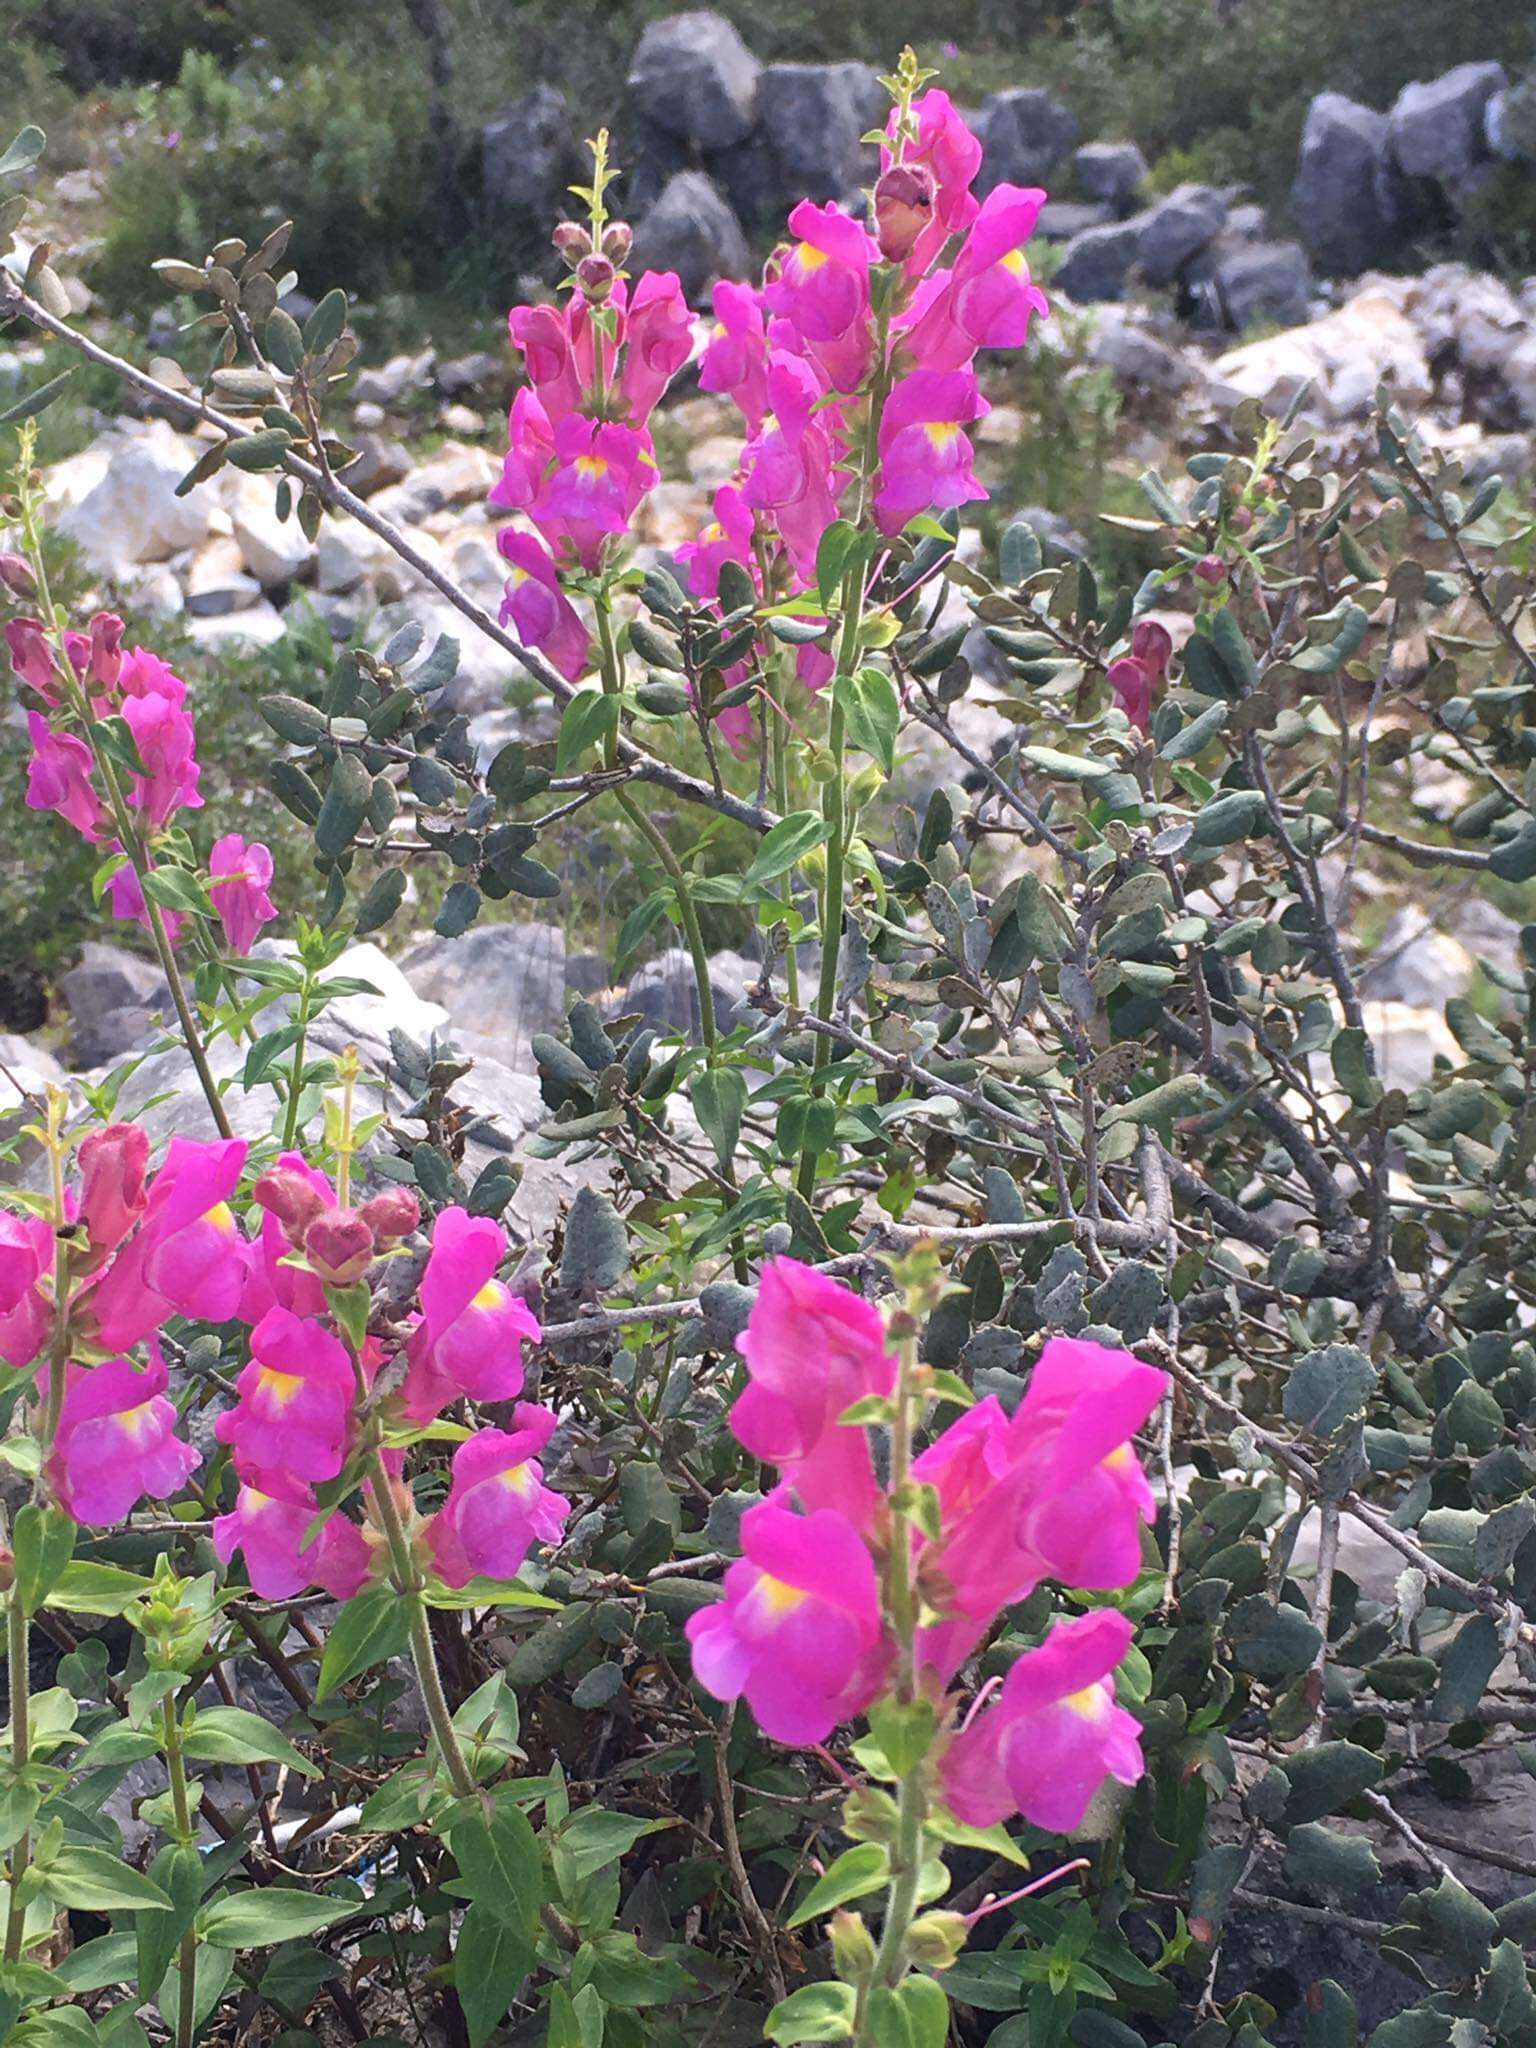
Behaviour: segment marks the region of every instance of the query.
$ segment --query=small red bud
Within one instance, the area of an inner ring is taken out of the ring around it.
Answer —
[[[1194,573],[1197,578],[1213,588],[1218,586],[1226,580],[1227,570],[1225,563],[1217,555],[1207,555],[1194,565]]]
[[[591,236],[585,227],[574,221],[567,220],[561,223],[554,229],[552,239],[554,246],[570,268],[575,269],[583,259],[593,253]]]
[[[881,175],[875,187],[874,200],[877,237],[882,254],[888,261],[900,261],[909,255],[918,238],[931,219],[936,187],[932,173],[923,165],[899,163],[890,165]]]
[[[616,266],[604,255],[589,254],[581,259],[576,268],[577,283],[583,295],[590,304],[601,305],[609,298],[617,278]]]
[[[36,594],[36,579],[31,566],[24,557],[13,552],[0,551],[0,583],[17,595],[28,598]]]
[[[373,1197],[364,1204],[359,1213],[371,1232],[376,1244],[398,1241],[410,1235],[419,1225],[421,1218],[420,1202],[409,1189],[398,1187],[389,1189]]]
[[[1233,531],[1239,534],[1246,534],[1253,526],[1253,514],[1248,507],[1240,505],[1234,509],[1230,517],[1229,523]]]
[[[308,1225],[326,1206],[324,1195],[297,1169],[286,1167],[275,1167],[262,1174],[254,1184],[253,1195],[258,1204],[275,1216],[292,1244],[301,1244]]]
[[[336,1286],[348,1286],[361,1278],[373,1260],[375,1249],[372,1231],[360,1213],[350,1209],[328,1209],[315,1217],[304,1231],[303,1248],[310,1265],[323,1281]]]
[[[622,265],[629,255],[632,247],[633,235],[631,227],[626,222],[616,221],[609,224],[604,230],[601,241],[601,254],[616,265]]]

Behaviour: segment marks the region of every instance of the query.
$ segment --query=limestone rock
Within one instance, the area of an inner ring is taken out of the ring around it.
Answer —
[[[1213,187],[1186,182],[1137,216],[1136,264],[1148,283],[1157,286],[1172,284],[1185,267],[1218,236],[1226,220],[1226,199]]]
[[[170,994],[157,963],[117,945],[88,940],[77,963],[59,978],[59,990],[71,1017],[71,1055],[80,1066],[96,1066],[116,1058],[143,1039],[153,1027],[153,1015],[170,1012]]]
[[[1042,184],[1077,140],[1081,130],[1076,116],[1042,88],[1012,88],[989,95],[974,122],[985,153],[976,189],[984,193],[1003,181],[1028,187]]]
[[[746,274],[750,261],[740,221],[716,186],[702,172],[686,170],[672,176],[636,228],[631,264],[636,274],[647,269],[676,271],[685,296],[692,305],[704,302],[713,283],[720,278],[738,278]]]
[[[1283,407],[1304,382],[1312,385],[1309,410],[1327,421],[1363,417],[1370,411],[1377,384],[1385,378],[1406,403],[1420,403],[1430,395],[1429,366],[1416,328],[1387,293],[1368,292],[1357,295],[1337,312],[1287,332],[1241,346],[1219,357],[1211,367],[1217,390],[1234,401],[1250,395],[1269,407]]]
[[[1140,230],[1132,220],[1089,228],[1076,235],[1068,244],[1054,280],[1055,289],[1081,304],[1120,299],[1137,252]]]
[[[99,480],[57,518],[58,528],[77,543],[92,570],[109,577],[137,564],[162,561],[183,549],[202,545],[213,530],[216,502],[210,488],[200,487],[179,499],[174,490],[204,450],[158,419],[144,423],[116,425],[98,444],[105,458]]]
[[[1118,212],[1128,211],[1134,204],[1146,179],[1148,167],[1140,148],[1133,142],[1093,142],[1077,148],[1072,159],[1078,187],[1085,199],[1110,205]]]
[[[1401,175],[1390,151],[1388,117],[1339,93],[1325,92],[1314,97],[1308,109],[1289,205],[1299,233],[1319,268],[1328,275],[1352,275],[1386,259],[1397,242],[1405,218]]]
[[[401,967],[417,993],[444,1009],[454,1038],[467,1052],[492,1058],[515,1070],[529,1071],[528,1042],[535,1033],[557,1031],[565,1016],[565,938],[562,928],[552,923],[480,923],[456,940],[429,938],[411,950]]]
[[[316,558],[316,546],[305,535],[295,515],[282,522],[277,516],[271,479],[229,471],[230,485],[226,497],[234,538],[247,571],[263,589],[273,589],[300,579],[310,571]]]
[[[761,67],[732,24],[713,10],[686,11],[651,23],[642,34],[631,63],[627,87],[636,110],[660,130],[704,150],[720,150],[742,141],[754,126]]]
[[[1462,63],[1433,81],[1414,81],[1402,87],[1389,117],[1391,147],[1399,167],[1408,177],[1433,179],[1453,188],[1462,184],[1489,154],[1485,124],[1488,103],[1509,84],[1503,66],[1495,61]]]

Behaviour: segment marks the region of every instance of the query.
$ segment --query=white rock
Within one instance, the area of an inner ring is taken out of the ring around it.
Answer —
[[[739,436],[714,434],[689,449],[686,458],[688,473],[695,483],[710,488],[726,483],[734,474],[741,460],[744,444]]]
[[[233,539],[216,539],[209,542],[194,555],[186,580],[187,610],[199,619],[220,618],[255,605],[261,599],[261,586],[254,577],[246,573],[243,552]]]
[[[304,534],[295,514],[285,521],[278,520],[271,480],[229,471],[231,482],[226,501],[232,524],[233,537],[239,548],[245,567],[264,589],[289,583],[305,576],[316,560],[317,547]]]
[[[203,646],[212,647],[227,645],[252,647],[270,645],[284,638],[287,629],[282,616],[270,602],[258,595],[257,600],[241,610],[211,616],[191,617],[188,622],[192,634]]]
[[[335,594],[349,592],[367,584],[374,598],[381,603],[394,602],[423,587],[424,579],[414,567],[402,560],[386,542],[355,519],[328,520],[321,528],[317,561],[317,580],[320,591]],[[416,532],[408,536],[420,555],[443,568],[441,547],[431,536]]]
[[[174,489],[203,451],[198,444],[179,435],[162,420],[119,427],[101,439],[105,465],[99,481],[58,517],[58,528],[76,542],[93,571],[110,576],[136,564],[164,560],[181,549],[200,545],[215,529],[216,499],[202,486],[179,499]]]
[[[1384,1085],[1410,1091],[1431,1079],[1437,1055],[1458,1066],[1465,1058],[1440,1011],[1433,1008],[1386,1000],[1361,1003],[1363,1021],[1375,1044],[1379,1073]]]
[[[1252,396],[1270,408],[1286,404],[1305,383],[1313,387],[1305,408],[1311,416],[1335,421],[1362,416],[1369,411],[1377,384],[1386,379],[1400,400],[1418,404],[1430,395],[1430,374],[1424,346],[1415,325],[1387,292],[1363,292],[1326,318],[1242,346],[1219,357],[1212,367],[1216,394],[1233,401]]]

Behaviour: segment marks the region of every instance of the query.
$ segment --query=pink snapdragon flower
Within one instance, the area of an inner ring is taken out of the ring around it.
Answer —
[[[53,1230],[46,1218],[0,1209],[0,1360],[13,1367],[28,1366],[43,1349],[51,1328],[52,1310],[44,1283],[53,1265]]]
[[[972,444],[962,429],[990,410],[970,369],[946,371],[916,370],[896,383],[884,409],[879,430],[880,467],[873,504],[883,532],[897,533],[914,517],[929,510],[952,508],[988,496],[974,474]]]
[[[792,326],[802,344],[823,368],[831,385],[839,391],[855,392],[868,369],[873,346],[869,271],[879,252],[869,232],[831,200],[820,206],[803,199],[789,215],[788,228],[796,240],[783,254],[763,290],[764,303]]]
[[[178,699],[157,690],[124,696],[120,712],[132,735],[147,773],[129,775],[125,795],[130,806],[143,812],[153,827],[163,826],[178,809],[202,807],[203,800],[198,791],[200,769],[196,759],[196,738],[193,723]]]
[[[741,499],[776,528],[796,573],[807,584],[814,579],[817,549],[824,532],[837,516],[835,452],[818,407],[823,390],[811,364],[780,348],[770,352],[767,381],[771,410],[743,453]]]
[[[717,489],[713,502],[714,517],[701,528],[694,540],[681,544],[675,552],[678,563],[686,572],[690,591],[697,599],[718,601],[721,568],[730,561],[746,569],[756,586],[758,579],[753,556],[754,516],[739,487],[728,482]]]
[[[1139,1723],[1116,1703],[1111,1675],[1130,1647],[1133,1627],[1123,1615],[1103,1609],[1054,1626],[1042,1645],[1019,1656],[1005,1679],[1000,1696],[951,1741],[941,1761],[940,1774],[945,1800],[962,1823],[985,1828],[1018,1814],[1033,1825],[1063,1834],[1078,1829],[1096,1792],[1108,1776],[1133,1786],[1143,1773]]]
[[[701,390],[728,395],[740,410],[751,433],[757,433],[768,405],[767,378],[768,347],[761,296],[753,286],[722,279],[713,287],[713,305],[716,323],[700,361],[699,382]]]
[[[52,643],[41,621],[33,618],[19,618],[7,622],[5,636],[13,670],[22,683],[31,689],[52,708],[59,701],[59,675],[57,657]]]
[[[167,700],[178,708],[184,705],[188,687],[162,658],[141,647],[135,647],[123,655],[118,672],[117,687],[125,699],[159,697]]]
[[[200,1454],[175,1434],[178,1414],[165,1392],[168,1381],[166,1364],[156,1348],[148,1367],[140,1369],[121,1357],[91,1368],[70,1364],[47,1476],[53,1494],[73,1520],[105,1527],[122,1522],[143,1495],[163,1499],[174,1493],[200,1461]]]
[[[279,1469],[240,1483],[234,1509],[214,1520],[212,1539],[216,1555],[227,1564],[238,1549],[243,1554],[249,1584],[258,1597],[277,1600],[292,1598],[317,1585],[335,1600],[349,1600],[367,1581],[374,1551],[360,1527],[338,1512],[331,1514],[307,1546],[303,1540],[318,1511],[315,1495],[303,1482]]]
[[[889,1672],[890,1650],[883,1638],[878,1584],[872,1557],[854,1527],[830,1509],[801,1517],[766,1501],[742,1516],[741,1535],[744,1556],[725,1573],[723,1601],[692,1614],[686,1625],[696,1679],[717,1700],[745,1697],[765,1735],[798,1746],[822,1742],[838,1723],[863,1710],[876,1697]]]
[[[274,919],[278,913],[267,891],[274,875],[271,851],[262,843],[245,841],[238,833],[223,835],[212,847],[209,865],[211,880],[209,893],[222,924],[227,945],[234,954],[248,956],[263,926]]]
[[[870,1395],[888,1396],[895,1384],[896,1364],[879,1310],[833,1278],[788,1257],[775,1257],[764,1266],[756,1302],[739,1342],[751,1379],[731,1410],[731,1427],[738,1440],[754,1455],[777,1466],[808,1510],[835,1508],[860,1525],[866,1524],[878,1498],[865,1430],[837,1420],[850,1406]]]
[[[30,810],[54,810],[89,841],[101,840],[102,806],[93,781],[93,757],[86,743],[71,733],[56,733],[42,714],[30,711],[26,720],[32,745],[25,802]]]
[[[104,708],[119,688],[124,658],[121,642],[124,629],[123,619],[112,613],[99,612],[92,617],[87,632],[68,632],[65,637],[66,650],[77,675],[84,681],[98,708]]]
[[[523,1387],[522,1340],[538,1340],[541,1328],[528,1303],[494,1276],[508,1249],[505,1231],[491,1219],[471,1217],[461,1206],[440,1211],[419,1291],[423,1317],[407,1345],[409,1368],[403,1390],[407,1415],[416,1423],[429,1420],[451,1401],[463,1396],[486,1403],[516,1399]]]
[[[248,1147],[244,1140],[197,1141],[177,1135],[149,1189],[141,1224],[93,1287],[89,1300],[102,1349],[127,1350],[174,1312],[212,1322],[223,1322],[236,1314],[245,1285],[250,1253],[228,1204],[237,1187]]]
[[[514,307],[507,318],[512,345],[523,355],[529,380],[551,422],[556,421],[575,411],[584,397],[583,378],[577,360],[566,310],[548,305]]]
[[[462,1588],[472,1577],[485,1576],[506,1581],[516,1576],[535,1541],[558,1542],[571,1506],[565,1497],[544,1486],[539,1456],[556,1429],[556,1417],[546,1408],[521,1402],[515,1410],[516,1430],[484,1429],[459,1446],[452,1460],[452,1484],[442,1507],[428,1524],[427,1541],[435,1569],[448,1585]]]
[[[80,1144],[77,1156],[81,1174],[80,1214],[92,1249],[97,1252],[113,1252],[137,1226],[147,1207],[148,1138],[141,1126],[119,1122],[93,1131]]]
[[[568,549],[584,569],[596,569],[606,538],[626,534],[639,503],[658,480],[659,475],[649,435],[643,430],[571,415],[555,426],[553,464],[529,512],[557,554]]]
[[[488,494],[488,504],[503,510],[525,510],[533,505],[554,454],[554,429],[543,403],[533,390],[524,388],[517,393],[508,415],[508,444],[501,475]]]
[[[233,1447],[241,1474],[286,1473],[298,1480],[321,1482],[337,1476],[343,1465],[356,1383],[346,1346],[320,1323],[279,1307],[269,1310],[251,1334],[251,1359],[237,1379],[238,1404],[216,1418],[215,1436]]]
[[[1042,189],[1000,184],[988,195],[950,271],[936,274],[920,286],[901,326],[913,359],[922,368],[938,371],[967,367],[978,349],[1020,347],[1027,339],[1031,316],[1049,311],[1045,294],[1033,284],[1023,250],[1047,196]]]
[[[627,306],[624,324],[624,346],[619,388],[629,405],[631,425],[643,428],[655,405],[677,373],[688,362],[693,348],[692,319],[675,272],[646,272],[640,279]]]
[[[917,121],[917,138],[904,144],[900,161],[927,169],[933,180],[934,190],[930,221],[913,242],[905,264],[908,276],[919,276],[930,267],[952,235],[968,227],[980,208],[971,188],[982,164],[982,145],[942,90],[932,89],[913,102],[912,111]],[[881,151],[882,172],[895,161],[894,136],[898,115],[893,111],[888,126],[888,141]]]
[[[500,611],[500,624],[511,626],[526,644],[540,649],[565,679],[575,682],[590,668],[592,641],[587,626],[560,588],[554,560],[535,536],[504,526],[497,535],[497,547],[511,567]]]
[[[1133,726],[1144,733],[1149,730],[1153,691],[1164,681],[1173,650],[1172,639],[1166,628],[1155,620],[1142,619],[1133,630],[1131,654],[1118,659],[1109,666],[1107,676],[1115,702]]]
[[[146,930],[152,929],[150,917],[139,876],[125,857],[109,878],[106,894],[113,915],[121,921],[133,923]],[[159,914],[172,947],[178,946],[184,922],[183,913],[161,907]],[[113,850],[119,854],[123,852],[120,842],[113,841]]]

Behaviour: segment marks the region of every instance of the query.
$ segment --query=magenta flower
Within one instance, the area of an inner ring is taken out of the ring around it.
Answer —
[[[90,1300],[103,1350],[127,1350],[174,1312],[212,1322],[223,1322],[236,1314],[245,1286],[250,1254],[229,1207],[248,1151],[245,1140],[198,1141],[179,1136],[172,1139],[164,1162],[150,1186],[142,1222],[92,1289]]]
[[[0,1209],[0,1359],[12,1367],[27,1367],[45,1346],[52,1324],[51,1305],[43,1284],[53,1267],[53,1229],[45,1218]]]
[[[541,1328],[526,1301],[493,1276],[508,1249],[504,1230],[488,1218],[473,1218],[462,1207],[450,1207],[439,1213],[420,1289],[423,1318],[408,1343],[409,1372],[404,1387],[407,1414],[416,1422],[428,1420],[460,1395],[485,1403],[515,1399],[523,1387],[522,1339],[538,1339]]]
[[[148,1138],[141,1126],[121,1122],[91,1132],[80,1144],[78,1158],[82,1180],[80,1211],[92,1249],[103,1253],[115,1250],[139,1223],[147,1205],[146,1177],[148,1158]]]
[[[122,657],[116,684],[125,698],[161,697],[178,707],[184,706],[187,690],[185,682],[173,672],[165,661],[148,650],[136,646]]]
[[[750,433],[757,433],[768,405],[767,380],[768,350],[761,297],[753,286],[722,279],[712,288],[716,324],[700,359],[699,380],[701,390],[728,395],[741,411]]]
[[[862,1526],[873,1509],[877,1494],[865,1430],[837,1420],[850,1406],[869,1395],[889,1395],[895,1383],[896,1365],[879,1311],[843,1284],[792,1259],[779,1256],[764,1266],[757,1299],[738,1345],[749,1366],[750,1384],[732,1407],[731,1426],[739,1441],[754,1455],[777,1466],[808,1509],[835,1508]]]
[[[976,217],[979,205],[970,189],[982,165],[982,144],[967,126],[946,93],[934,88],[912,103],[918,126],[917,141],[904,146],[901,162],[927,169],[935,183],[931,220],[915,240],[905,263],[908,276],[918,276],[928,269],[952,235],[965,229]],[[882,172],[895,160],[891,147],[881,147]],[[897,117],[893,111],[889,127],[893,132]]]
[[[826,1509],[801,1517],[770,1501],[748,1510],[740,1525],[744,1556],[725,1572],[723,1601],[694,1613],[686,1624],[696,1680],[714,1697],[728,1702],[744,1695],[765,1735],[797,1746],[822,1742],[836,1725],[869,1705],[884,1683],[891,1656],[883,1637],[877,1579],[872,1558],[855,1529],[838,1514]]]
[[[335,1600],[350,1600],[369,1576],[374,1552],[361,1528],[338,1512],[332,1513],[308,1545],[302,1540],[319,1511],[312,1489],[280,1470],[240,1484],[234,1509],[214,1520],[212,1539],[216,1555],[227,1564],[238,1549],[243,1555],[251,1589],[262,1599],[288,1599],[318,1585]]]
[[[200,1461],[200,1454],[174,1433],[178,1418],[173,1403],[165,1397],[167,1369],[157,1349],[148,1368],[139,1369],[121,1357],[91,1368],[70,1364],[59,1424],[47,1470],[48,1482],[60,1504],[74,1520],[102,1527],[122,1522],[143,1495],[163,1499],[174,1493]]]
[[[902,323],[914,360],[923,368],[938,371],[964,368],[980,348],[1018,347],[1026,342],[1031,316],[1049,311],[1045,294],[1032,282],[1023,251],[1047,196],[1042,189],[1000,184],[988,195],[950,271],[938,273],[920,286]]]
[[[516,1430],[483,1429],[460,1446],[453,1456],[451,1487],[442,1507],[429,1523],[426,1538],[436,1571],[448,1585],[459,1588],[478,1575],[509,1581],[516,1576],[536,1539],[555,1544],[560,1539],[569,1511],[569,1501],[544,1485],[539,1455],[556,1429],[556,1418],[548,1409],[520,1402],[515,1411]]]
[[[513,308],[509,315],[509,331],[513,345],[523,356],[529,380],[551,422],[573,413],[584,398],[583,381],[572,343],[570,326],[564,312],[548,304]]]
[[[512,626],[523,643],[540,649],[565,679],[575,682],[590,668],[591,636],[583,620],[561,590],[554,561],[536,537],[505,526],[497,535],[497,547],[511,567],[500,612],[500,624]]]
[[[631,425],[641,428],[672,379],[688,361],[693,349],[692,320],[676,274],[672,272],[647,273],[640,278],[627,308],[624,326],[624,363],[618,384],[629,404]]]
[[[77,676],[85,681],[99,707],[103,707],[119,686],[123,660],[121,642],[124,629],[123,621],[115,614],[99,612],[92,617],[87,633],[71,632],[65,635],[66,649]]]
[[[525,388],[517,393],[508,415],[508,445],[501,476],[488,494],[488,503],[501,509],[520,510],[532,507],[554,454],[554,431],[545,408],[534,391]]]
[[[1153,619],[1143,619],[1134,628],[1131,655],[1122,657],[1110,665],[1107,674],[1114,700],[1132,725],[1143,732],[1149,731],[1153,690],[1163,682],[1173,650],[1172,641],[1167,629]]]
[[[72,734],[55,733],[42,713],[29,712],[27,720],[32,746],[25,802],[29,809],[55,811],[92,843],[101,839],[102,806],[92,779],[93,759],[88,744]]]
[[[898,533],[913,517],[930,510],[951,508],[988,496],[973,471],[973,448],[962,428],[990,410],[970,370],[917,370],[902,378],[893,388],[882,415],[879,435],[880,463],[874,507],[883,532]]]
[[[135,923],[145,930],[151,929],[150,915],[137,872],[125,859],[114,871],[109,880],[106,893],[113,915],[122,921]],[[161,908],[160,913],[169,941],[173,947],[178,944],[184,920],[182,912]],[[116,852],[123,852],[120,843],[113,841]]]
[[[762,296],[769,309],[785,318],[837,390],[856,391],[869,365],[873,344],[870,303],[870,269],[879,252],[873,239],[857,221],[830,200],[820,207],[804,199],[790,213],[788,226],[796,241],[780,258],[777,271],[765,284]]]
[[[216,841],[210,854],[210,897],[219,915],[230,951],[241,956],[248,955],[262,927],[278,914],[266,890],[273,877],[273,856],[264,844],[246,841],[238,834],[230,833]]]
[[[295,1153],[285,1153],[254,1185],[253,1193],[264,1212],[237,1313],[240,1320],[253,1326],[260,1323],[270,1308],[281,1306],[302,1318],[325,1315],[327,1306],[323,1283],[304,1267],[287,1262],[302,1243],[305,1227],[321,1210],[335,1206],[334,1190],[328,1178]]]
[[[125,695],[120,712],[131,732],[147,774],[130,774],[125,794],[130,805],[144,812],[154,827],[163,826],[178,809],[202,807],[203,800],[196,789],[201,771],[196,760],[196,738],[193,723],[178,699],[155,690],[142,695]]]
[[[241,1474],[285,1473],[297,1479],[316,1483],[335,1477],[343,1465],[356,1383],[351,1361],[344,1345],[319,1322],[279,1307],[271,1309],[251,1333],[251,1359],[237,1379],[238,1404],[216,1418],[215,1436],[233,1447]]]
[[[1130,1647],[1133,1627],[1123,1615],[1103,1609],[1054,1626],[1040,1647],[1022,1654],[1009,1670],[999,1697],[952,1740],[939,1767],[944,1796],[955,1815],[968,1826],[987,1827],[1019,1814],[1033,1825],[1061,1834],[1078,1829],[1096,1792],[1108,1776],[1133,1786],[1143,1773],[1139,1723],[1117,1704],[1111,1675]]]
[[[57,704],[59,677],[57,658],[52,644],[41,622],[32,618],[18,618],[6,623],[5,636],[13,669],[21,681],[52,707]]]
[[[554,464],[530,512],[552,547],[568,546],[584,568],[596,569],[606,537],[627,534],[633,513],[659,476],[649,435],[642,430],[572,415],[556,424],[554,440]]]
[[[676,548],[676,559],[687,573],[689,589],[695,597],[712,602],[718,600],[721,569],[728,560],[746,569],[756,586],[758,580],[753,555],[754,517],[738,486],[726,483],[716,491],[713,502],[714,518],[702,527],[695,539]]]
[[[766,515],[777,530],[797,574],[807,583],[814,579],[817,548],[824,532],[837,516],[835,456],[823,417],[817,412],[823,393],[812,364],[784,350],[775,348],[769,355],[768,388],[772,409],[743,453],[742,501]]]

